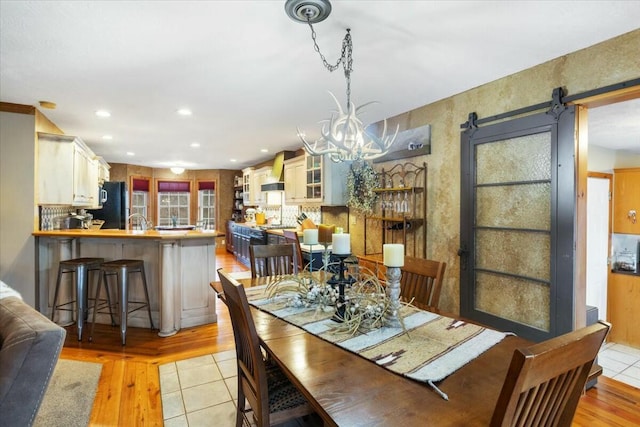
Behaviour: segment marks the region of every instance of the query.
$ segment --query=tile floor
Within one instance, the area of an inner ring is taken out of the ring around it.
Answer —
[[[231,427],[235,426],[235,420],[236,408],[234,398],[237,394],[237,387],[235,351],[227,351],[193,358],[181,361],[164,364],[159,366],[164,422],[164,427],[195,427],[206,426]]]
[[[606,343],[599,352],[598,361],[599,365],[603,368],[603,375],[636,387],[640,388],[640,349],[614,343]]]
[[[235,351],[227,351],[165,364],[159,366],[164,422],[165,427],[198,427],[202,426],[233,427],[235,422],[237,388]],[[599,353],[598,362],[603,368],[603,375],[640,388],[640,349],[607,342]]]

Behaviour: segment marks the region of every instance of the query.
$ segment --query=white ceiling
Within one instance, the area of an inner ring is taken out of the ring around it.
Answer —
[[[41,110],[67,134],[78,136],[107,161],[159,167],[181,165],[189,169],[220,168],[239,169],[273,157],[278,150],[300,148],[296,125],[312,137],[318,137],[318,120],[327,118],[334,104],[326,91],[333,91],[344,106],[345,81],[342,71],[327,72],[313,48],[308,26],[294,22],[285,14],[283,1],[0,1],[0,101],[36,105],[42,100],[56,102],[56,110]],[[373,100],[381,102],[368,108],[363,120],[372,123],[469,89],[638,28],[640,1],[334,1],[330,18],[315,27],[320,48],[330,62],[337,60],[346,28],[352,28],[353,50],[352,98],[357,106]],[[639,149],[638,115],[635,140],[615,148]],[[612,138],[604,134],[608,144],[623,144],[629,131]],[[177,115],[175,111],[185,106],[194,112],[189,118]],[[96,109],[110,110],[112,117],[105,119],[94,115]],[[590,142],[597,145],[598,132],[590,131]],[[101,138],[106,134],[114,136],[110,142]],[[191,149],[192,141],[202,145]]]

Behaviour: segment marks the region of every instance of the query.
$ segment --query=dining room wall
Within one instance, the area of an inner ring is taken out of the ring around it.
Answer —
[[[440,303],[441,310],[459,314],[460,286],[460,268],[457,254],[460,236],[460,124],[465,122],[470,112],[476,112],[480,118],[494,115],[550,100],[553,88],[563,87],[567,95],[575,94],[640,77],[640,29],[620,36],[578,51],[568,54],[500,79],[387,119],[387,125],[392,128],[399,124],[400,131],[416,128],[427,124],[431,124],[431,154],[399,161],[427,162],[428,168],[428,203],[427,218],[428,236],[426,241],[428,258],[446,262],[447,266]],[[349,215],[349,227],[352,237],[352,249],[354,253],[364,253],[364,221],[356,215]],[[393,162],[375,164],[376,168],[390,168]]]

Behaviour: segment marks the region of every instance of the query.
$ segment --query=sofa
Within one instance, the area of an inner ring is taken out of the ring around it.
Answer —
[[[66,331],[48,319],[23,301],[18,294],[0,280],[0,426],[31,426],[41,404],[64,343]]]

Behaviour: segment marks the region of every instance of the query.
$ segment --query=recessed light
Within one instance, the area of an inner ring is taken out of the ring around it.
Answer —
[[[113,138],[113,136],[111,135],[104,135],[102,138],[102,139],[107,140],[112,140]]]
[[[126,154],[129,156],[135,156],[135,153],[133,152],[127,152]]]
[[[94,113],[99,117],[109,117],[111,116],[110,112],[109,112],[105,110],[98,110]]]
[[[200,147],[200,143],[194,142],[190,144],[191,147],[196,148]]]
[[[264,148],[260,150],[262,153],[268,153],[269,150],[265,148]]]
[[[234,163],[238,161],[237,160],[233,158],[229,160],[231,161],[230,162]]]
[[[192,115],[192,111],[186,108],[182,108],[176,111],[180,115],[186,116],[190,116]]]

